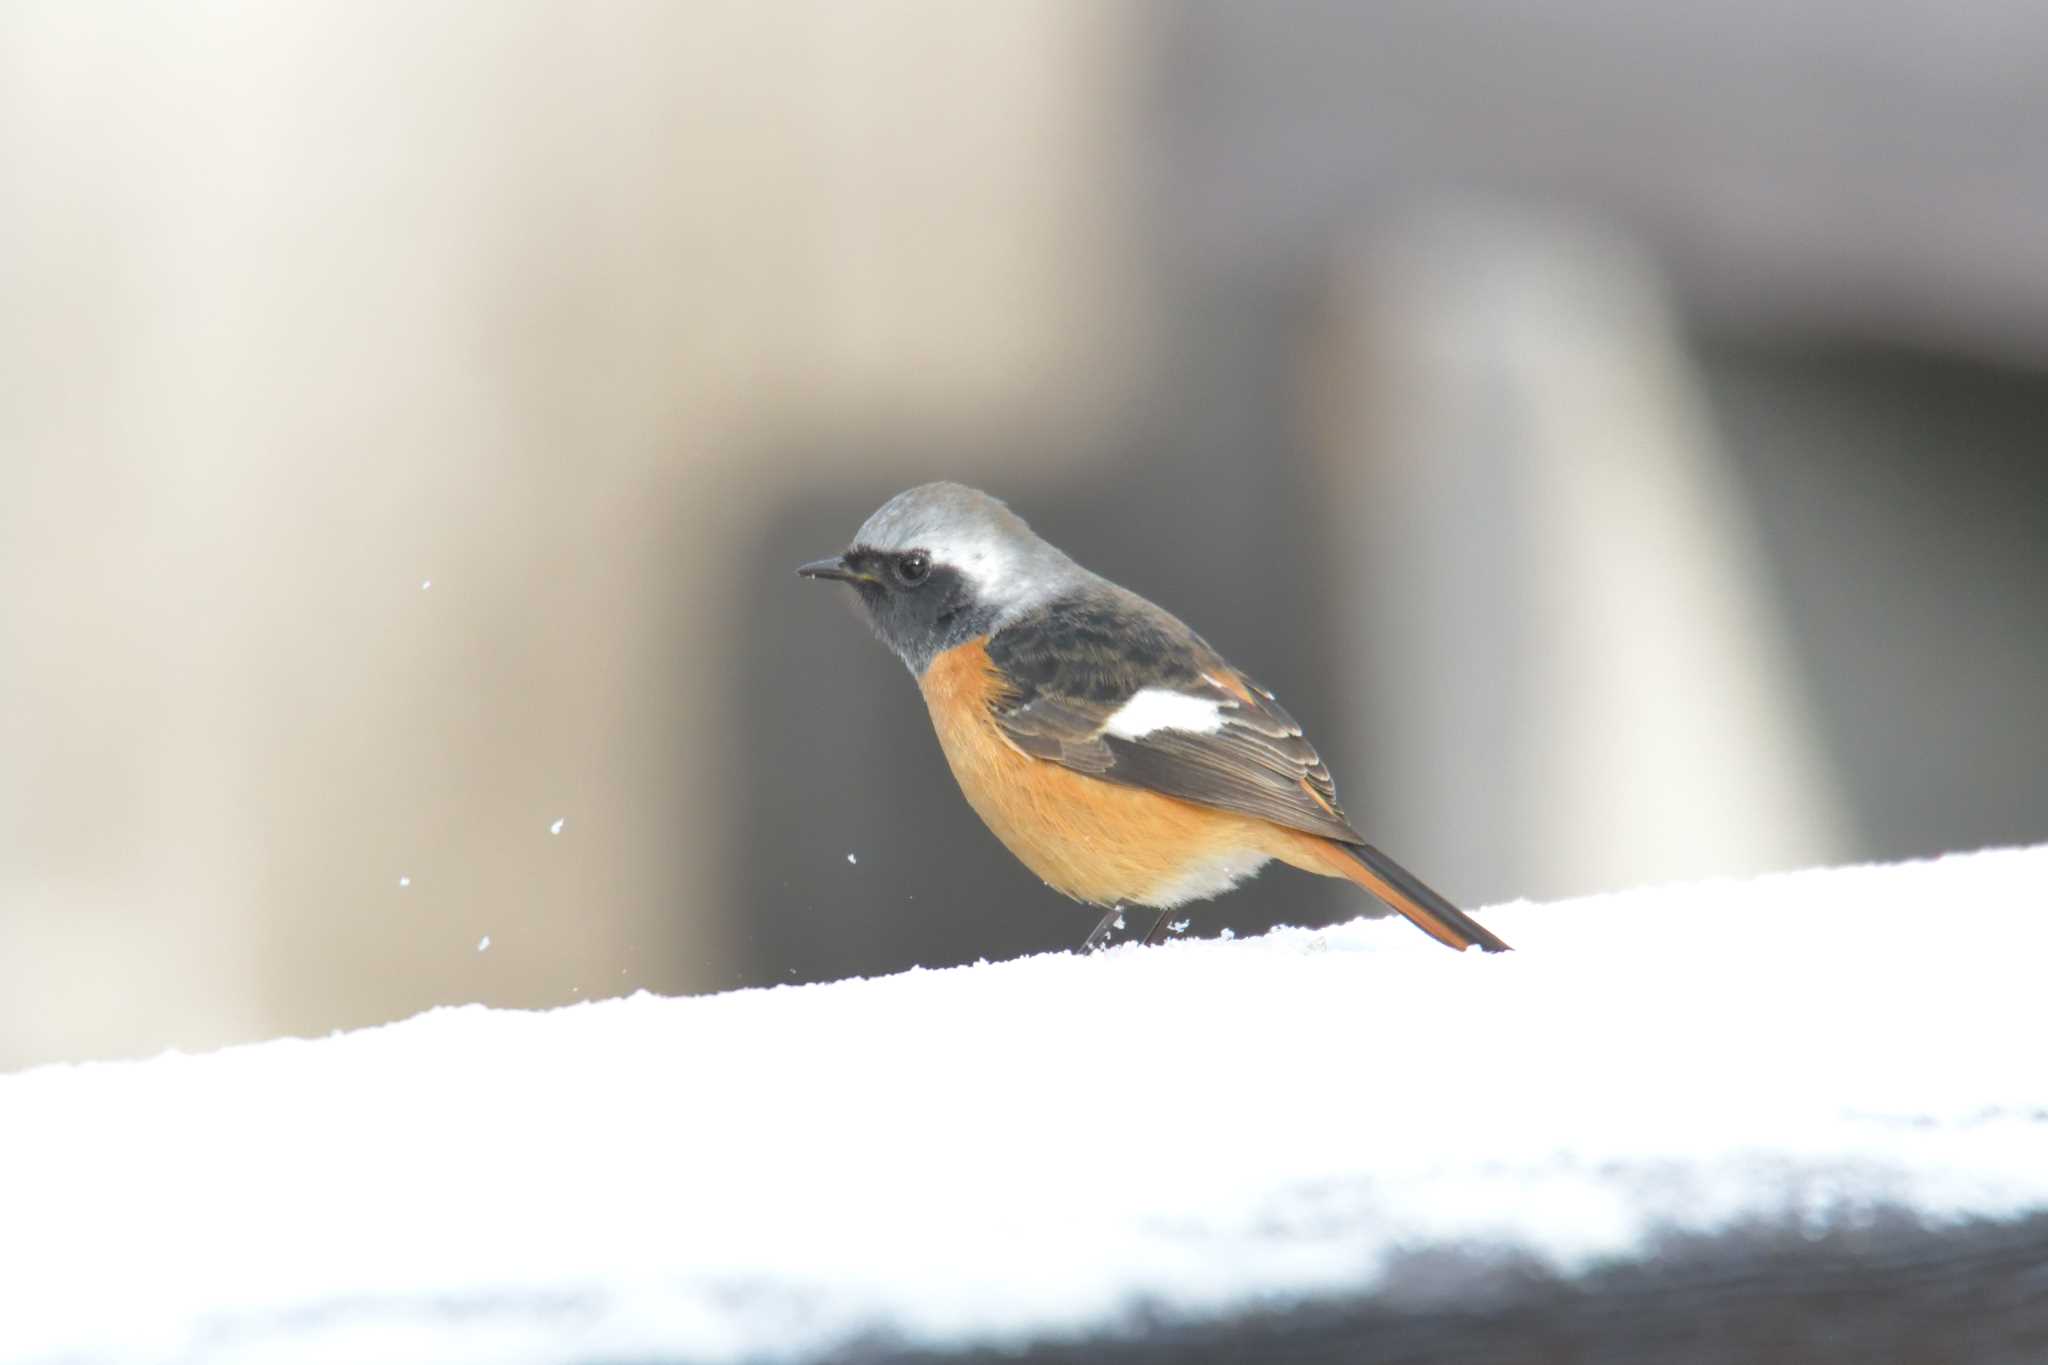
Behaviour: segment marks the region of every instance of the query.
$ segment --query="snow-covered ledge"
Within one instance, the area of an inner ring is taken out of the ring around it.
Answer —
[[[1499,1249],[1567,1278],[1642,1256],[1661,1237],[1771,1219],[1815,1233],[1904,1209],[1933,1229],[2048,1210],[2048,847],[1491,909],[1483,915],[1519,952],[1454,956],[1398,921],[1067,956],[691,999],[635,997],[538,1013],[456,1008],[345,1036],[0,1076],[0,1359],[557,1361],[812,1355],[859,1342],[947,1348],[1209,1320],[1289,1302],[1393,1293],[1418,1253]]]

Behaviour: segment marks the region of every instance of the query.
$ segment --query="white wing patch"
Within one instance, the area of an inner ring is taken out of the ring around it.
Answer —
[[[1138,691],[1106,720],[1103,727],[1105,734],[1132,741],[1159,730],[1171,730],[1196,733],[1216,733],[1225,723],[1224,703],[1162,688],[1146,688]]]

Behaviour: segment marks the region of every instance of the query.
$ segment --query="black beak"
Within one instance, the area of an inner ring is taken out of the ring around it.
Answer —
[[[855,571],[847,566],[842,556],[807,563],[796,569],[797,575],[811,578],[853,582],[872,581],[869,576]]]

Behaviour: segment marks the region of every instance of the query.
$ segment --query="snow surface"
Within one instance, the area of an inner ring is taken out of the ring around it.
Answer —
[[[1644,1249],[1646,1233],[1787,1215],[1815,1228],[1901,1204],[1934,1221],[2048,1209],[2040,975],[2048,942],[2048,847],[1908,864],[1696,885],[1484,913],[1519,952],[1454,955],[1397,920],[1115,951],[685,999],[639,996],[534,1013],[456,1007],[350,1035],[0,1076],[0,1360],[549,1362],[576,1359],[798,1357],[873,1329],[936,1345],[1099,1330],[1135,1307],[1194,1315],[1372,1286],[1393,1253],[1453,1244],[1526,1248],[1566,1273]]]

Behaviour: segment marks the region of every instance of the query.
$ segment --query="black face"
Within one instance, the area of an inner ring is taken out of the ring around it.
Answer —
[[[813,576],[843,579],[855,588],[879,637],[920,675],[936,655],[985,633],[994,614],[976,602],[970,582],[955,569],[935,562],[927,551],[919,549],[890,553],[856,545],[831,566],[808,566],[802,571]]]

